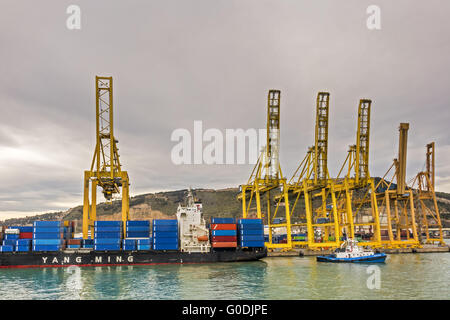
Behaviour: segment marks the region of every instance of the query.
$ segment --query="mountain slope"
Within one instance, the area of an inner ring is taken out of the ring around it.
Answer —
[[[130,200],[130,218],[136,220],[144,219],[174,218],[178,204],[184,204],[187,189],[174,191],[144,194],[132,197]],[[196,197],[203,201],[204,216],[208,221],[210,217],[240,217],[242,209],[241,204],[237,199],[239,192],[238,188],[219,189],[218,190],[208,189],[194,189]],[[63,212],[50,213],[14,219],[8,219],[0,223],[3,225],[30,224],[34,221],[39,220],[58,220],[60,219],[77,221],[77,232],[81,232],[82,218],[82,207],[81,205]],[[121,220],[121,200],[110,203],[101,203],[97,205],[97,216],[99,220]],[[450,227],[450,194],[437,191],[438,205],[441,213],[441,217],[446,227]],[[262,203],[262,210],[266,212],[266,204],[264,200]],[[255,213],[255,208],[251,208],[251,212]]]

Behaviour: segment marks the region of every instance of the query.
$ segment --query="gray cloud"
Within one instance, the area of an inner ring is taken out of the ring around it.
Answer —
[[[169,140],[175,128],[193,129],[193,120],[202,120],[205,128],[265,128],[267,89],[281,89],[281,163],[285,176],[290,176],[313,142],[315,96],[319,90],[331,92],[329,168],[335,175],[346,155],[347,147],[355,141],[357,103],[361,97],[373,99],[371,142],[371,174],[381,176],[397,154],[398,123],[410,121],[408,178],[423,167],[425,145],[434,139],[437,147],[437,180],[440,191],[450,191],[449,173],[450,140],[447,130],[449,120],[447,87],[449,83],[450,25],[447,16],[450,5],[445,2],[377,1],[381,9],[382,28],[379,32],[366,29],[366,8],[373,2],[357,0],[345,1],[175,1],[75,1],[82,10],[82,30],[70,31],[65,27],[66,7],[74,1],[40,1],[38,7],[30,1],[3,3],[0,12],[0,34],[2,70],[0,74],[0,140],[2,183],[0,187],[0,219],[26,212],[63,210],[82,202],[82,172],[89,167],[94,147],[95,119],[94,75],[112,75],[114,79],[115,128],[124,169],[129,170],[132,194],[188,187],[234,187],[246,181],[252,165],[210,166],[174,166],[169,159],[174,143]]]

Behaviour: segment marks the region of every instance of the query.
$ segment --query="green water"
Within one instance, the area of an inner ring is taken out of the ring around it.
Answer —
[[[368,274],[366,269],[371,265],[319,263],[312,257],[266,258],[261,261],[245,263],[221,263],[197,265],[170,265],[72,268],[22,269],[0,269],[0,285],[1,299],[215,299],[446,299],[450,299],[450,253],[427,253],[425,254],[403,254],[389,255],[386,264],[377,264],[380,272],[379,282],[380,288],[369,289],[367,283],[372,273]]]

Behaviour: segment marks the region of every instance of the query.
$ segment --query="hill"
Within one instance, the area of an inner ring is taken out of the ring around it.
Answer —
[[[144,194],[135,196],[130,198],[130,218],[136,220],[157,219],[174,218],[177,208],[180,203],[184,205],[187,189],[173,191]],[[202,200],[204,215],[207,220],[211,217],[241,217],[241,203],[236,199],[239,192],[238,188],[228,188],[219,190],[207,189],[198,189],[194,190],[196,197]],[[81,205],[62,212],[49,213],[38,215],[30,216],[23,218],[8,219],[0,222],[1,225],[24,225],[31,224],[37,220],[76,220],[76,232],[81,232],[82,218],[82,207]],[[121,216],[121,200],[110,203],[101,203],[97,205],[97,216],[99,220],[120,220]],[[450,194],[441,192],[437,192],[438,204],[445,227],[450,227]],[[266,211],[266,205],[263,200],[262,206],[262,210]]]

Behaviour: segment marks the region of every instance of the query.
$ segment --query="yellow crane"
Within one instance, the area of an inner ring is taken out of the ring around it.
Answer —
[[[313,249],[322,247],[335,247],[339,246],[338,227],[338,219],[337,215],[335,194],[332,187],[327,165],[328,155],[328,133],[329,111],[329,100],[330,94],[327,92],[319,92],[317,96],[316,103],[315,144],[310,148],[284,189],[288,196],[280,197],[276,198],[280,202],[284,200],[286,215],[290,217],[289,221],[292,221],[290,227],[300,231],[306,231],[307,237],[303,240],[296,240],[292,241],[292,246],[307,246]],[[290,207],[289,201],[289,194],[293,201],[292,207]]]
[[[445,245],[443,238],[442,224],[441,222],[440,215],[435,192],[435,143],[433,142],[426,145],[426,170],[418,173],[413,183],[413,187],[416,186],[417,192],[417,199],[420,205],[421,217],[419,217],[419,224],[420,234],[426,233],[426,236],[423,242],[427,244],[439,243],[441,245]],[[438,237],[430,235],[429,228],[438,228]]]
[[[356,145],[350,146],[347,157],[344,162],[337,176],[334,180],[332,187],[336,194],[338,208],[339,226],[340,236],[345,232],[349,237],[354,238],[357,232],[368,236],[363,239],[365,245],[370,245],[375,247],[381,245],[381,241],[379,217],[374,179],[370,176],[369,169],[370,118],[372,101],[369,99],[360,99],[358,109],[357,134]],[[339,178],[341,174],[347,165],[347,171],[344,178]]]
[[[412,188],[407,188],[406,180],[407,135],[409,128],[409,123],[401,123],[399,129],[399,143],[398,158],[394,159],[393,163],[376,187],[377,192],[377,201],[381,202],[379,214],[380,218],[380,226],[382,234],[381,242],[384,247],[391,248],[420,247],[416,228],[414,198]],[[385,180],[392,168],[396,168],[390,180]],[[396,181],[396,188],[393,182]]]
[[[266,145],[259,157],[246,184],[240,186],[241,191],[238,197],[242,202],[242,214],[243,218],[247,218],[251,210],[251,205],[255,203],[257,217],[267,220],[269,228],[269,243],[265,243],[268,248],[289,248],[291,244],[290,218],[288,212],[285,217],[286,222],[280,223],[272,223],[277,214],[277,209],[272,216],[271,207],[271,190],[276,191],[283,188],[286,183],[286,179],[283,176],[279,160],[280,130],[280,96],[281,94],[279,90],[269,90],[267,104],[267,128]],[[287,228],[287,244],[272,244],[272,228]],[[262,206],[262,201],[266,201],[266,214],[263,213]],[[283,194],[287,199],[287,192]]]
[[[129,179],[126,171],[122,171],[117,146],[118,140],[114,138],[113,123],[113,81],[112,77],[102,77],[96,76],[96,145],[90,169],[84,172],[84,190],[83,213],[83,238],[87,240],[89,228],[93,237],[94,231],[94,223],[96,220],[97,187],[101,187],[105,198],[109,202],[111,202],[114,194],[122,193],[122,221],[125,223],[129,218]],[[91,200],[89,192],[90,184],[91,186]],[[127,236],[123,227],[124,237]]]

